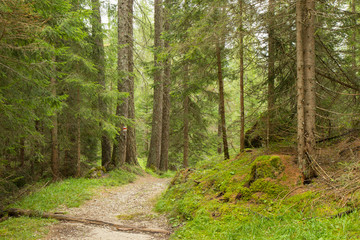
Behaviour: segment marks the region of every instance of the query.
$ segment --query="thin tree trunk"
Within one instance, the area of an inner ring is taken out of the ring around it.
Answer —
[[[161,144],[160,167],[160,171],[168,171],[168,156],[170,137],[170,133],[169,135],[170,129],[170,96],[171,74],[170,70],[171,65],[170,61],[170,57],[168,56],[164,64],[164,69],[163,92],[163,101],[162,124],[162,137]],[[165,8],[165,16],[164,31],[168,32],[170,30],[169,13],[168,9]],[[169,51],[169,42],[165,40],[164,45],[164,49]],[[167,0],[167,4],[169,4],[169,0]]]
[[[184,67],[184,74],[185,74],[183,86],[183,100],[183,107],[184,111],[183,116],[183,122],[184,126],[183,131],[183,166],[184,168],[188,168],[189,164],[189,97],[187,92],[188,88],[189,72],[189,67],[187,63],[186,63]]]
[[[275,1],[273,0],[269,0],[268,11],[269,15],[268,38],[268,91],[267,95],[268,99],[267,122],[266,146],[269,147],[270,138],[272,134],[271,131],[272,130],[271,121],[273,117],[274,100],[275,96],[274,92],[275,84],[275,75],[274,70],[275,66],[274,65],[275,59],[274,36],[274,7]]]
[[[81,173],[81,119],[79,114],[76,118],[76,171],[75,175],[76,177],[80,177]],[[77,98],[78,114],[80,111],[80,91],[78,87],[77,92]]]
[[[356,29],[354,29],[353,28],[352,41],[352,69],[354,73],[355,75],[357,71],[356,52]],[[354,18],[354,28],[355,28],[356,24],[356,4],[355,0],[352,0],[351,5],[352,11]],[[354,118],[352,121],[352,128],[356,128],[358,124],[358,118]],[[355,95],[353,97],[354,106],[358,105],[357,104],[357,97],[356,95],[358,91],[355,91]]]
[[[305,147],[306,153],[311,157],[307,159],[307,168],[305,171],[305,179],[311,179],[316,175],[314,170],[312,166],[312,162],[311,158],[314,159],[316,154],[315,150],[316,144],[315,134],[316,118],[316,103],[315,68],[315,0],[306,0],[306,6],[308,23],[305,29],[305,34],[306,44],[304,40],[304,53],[305,69],[304,73],[305,91],[305,119],[306,123],[305,128]]]
[[[315,53],[314,26],[315,2],[312,0],[298,0],[296,7],[297,44],[297,101],[298,123],[297,129],[298,133],[298,164],[304,175],[304,182],[308,181],[315,176],[315,172],[311,165],[311,158],[315,158],[315,109],[316,105],[315,98]]]
[[[297,40],[296,44],[297,56],[297,139],[298,163],[301,170],[305,169],[306,165],[305,152],[305,119],[304,102],[305,98],[304,79],[304,70],[303,47],[303,23],[302,23],[304,16],[303,7],[304,9],[304,0],[297,0],[296,11],[296,28],[297,34],[296,32]]]
[[[149,154],[147,162],[147,167],[154,169],[159,169],[160,161],[161,146],[162,120],[162,109],[163,87],[162,74],[161,63],[159,59],[159,54],[162,49],[162,41],[160,37],[162,30],[162,0],[155,0],[155,14],[154,12],[155,20],[155,30],[154,43],[155,47],[154,60],[155,67],[154,76],[154,98],[153,105],[152,124],[152,128],[150,144]]]
[[[55,112],[53,117],[52,115],[52,124],[53,126],[51,130],[51,164],[52,176],[54,181],[58,181],[60,179],[59,164],[59,160],[58,139],[58,128],[57,113]],[[51,77],[50,80],[51,93],[53,97],[56,97],[57,93],[56,92],[56,79],[53,77]]]
[[[243,40],[244,36],[243,31],[243,0],[239,0],[240,10],[240,22],[239,26],[240,30],[239,33],[239,37],[240,45],[239,43],[240,53],[240,151],[244,151],[245,147],[245,121],[244,100],[244,51]]]
[[[222,148],[223,150],[222,145],[223,147],[222,138],[222,128],[220,114],[221,116],[220,105],[218,105],[218,128],[217,135],[218,147],[217,151],[220,155],[222,152]]]
[[[220,112],[221,120],[222,136],[223,142],[224,158],[226,159],[230,159],[229,154],[227,138],[226,129],[225,111],[224,94],[224,86],[222,74],[221,54],[221,50],[219,40],[217,41],[216,48],[217,63],[218,71],[218,78],[219,94],[219,98]]]
[[[134,93],[135,89],[134,87],[133,64],[134,64],[133,59],[133,0],[128,0],[128,12],[129,10],[128,17],[128,60],[129,82],[129,87],[128,110],[128,118],[134,122],[134,125],[128,127],[127,137],[126,158],[126,163],[133,165],[139,165],[137,158],[136,140],[135,119],[135,112]]]
[[[356,29],[353,30],[352,39],[352,43],[353,41],[352,48],[352,67],[354,72],[356,73],[357,66],[356,57],[356,42],[357,44],[356,37]],[[356,14],[356,1],[354,0],[352,0],[351,9],[352,7],[352,12],[354,16],[354,29],[356,25],[356,19],[358,18],[355,18]]]
[[[25,164],[25,138],[23,137],[20,138],[20,143],[19,158],[20,165],[18,166],[23,167]]]
[[[102,91],[106,91],[105,70],[105,59],[104,46],[102,34],[102,30],[100,10],[100,4],[99,0],[92,0],[92,32],[94,44],[93,49],[93,54],[95,66],[97,70],[97,81],[102,87]],[[100,123],[100,127],[102,132],[101,141],[102,162],[102,166],[108,166],[111,161],[111,143],[109,138],[107,134],[102,129],[102,123]],[[99,109],[104,119],[106,117],[108,113],[107,114],[108,109],[106,103],[102,99],[100,95],[99,100]]]

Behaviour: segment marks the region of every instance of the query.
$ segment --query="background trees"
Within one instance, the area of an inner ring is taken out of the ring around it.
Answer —
[[[28,3],[16,0],[0,1],[0,79],[0,167],[11,171],[1,173],[2,179],[12,174],[15,180],[19,176],[28,181],[37,178],[51,176],[55,179],[80,175],[92,166],[100,164],[109,169],[124,165],[147,161],[147,166],[157,170],[175,169],[194,164],[199,160],[217,154],[220,145],[226,159],[247,147],[294,147],[298,141],[299,163],[313,168],[303,168],[307,178],[313,177],[319,148],[330,139],[358,128],[359,61],[357,37],[359,29],[358,2],[354,0],[318,2],[302,1],[265,1],[252,0],[230,1],[156,1],[154,6],[145,0],[134,3],[129,0],[116,2],[65,0],[50,2],[38,0]]]

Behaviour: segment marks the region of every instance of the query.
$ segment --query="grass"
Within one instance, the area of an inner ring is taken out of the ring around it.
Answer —
[[[360,220],[356,212],[340,218],[332,218],[328,217],[349,209],[345,207],[339,207],[336,198],[321,199],[319,193],[310,191],[293,195],[286,195],[291,191],[290,187],[282,184],[284,179],[280,172],[284,169],[270,156],[261,156],[257,158],[249,154],[244,154],[235,160],[221,161],[207,161],[197,166],[196,170],[179,172],[173,180],[173,184],[157,203],[156,207],[157,211],[168,213],[171,224],[177,229],[171,239],[193,240],[214,239],[236,240],[247,239],[304,239],[308,240],[333,239],[360,239]],[[275,174],[264,175],[259,168],[263,167],[272,172],[270,166],[275,166],[273,170]],[[255,166],[257,179],[253,179]]]
[[[75,179],[69,179],[59,182],[53,183],[46,187],[40,188],[26,197],[8,207],[34,210],[44,212],[51,211],[63,206],[71,208],[80,206],[84,201],[88,200],[95,195],[98,188],[105,186],[117,186],[131,182],[135,180],[136,176],[135,172],[141,172],[137,169],[128,168],[133,172],[126,171],[121,169],[109,172],[108,176],[104,178],[94,179],[81,178]],[[56,221],[43,219],[22,217],[20,218],[12,218],[0,223],[0,239],[17,239],[22,240],[39,239],[47,233],[47,226]]]
[[[31,218],[25,217],[20,217],[18,218],[10,218],[10,219],[0,223],[0,239],[13,240],[23,239],[32,240],[39,239],[43,236],[47,234],[49,229],[48,227],[56,221],[48,219]]]

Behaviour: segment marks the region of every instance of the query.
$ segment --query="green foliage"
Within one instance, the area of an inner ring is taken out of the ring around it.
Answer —
[[[360,236],[360,231],[355,227],[360,225],[355,213],[341,218],[327,218],[347,209],[338,206],[334,199],[319,200],[319,194],[309,191],[299,194],[291,195],[287,186],[281,184],[283,176],[279,174],[285,169],[279,156],[260,156],[255,159],[250,154],[244,153],[233,160],[219,162],[215,161],[211,162],[205,161],[203,165],[199,164],[195,170],[185,170],[178,172],[167,191],[158,202],[156,206],[157,211],[168,213],[172,225],[179,227],[171,239],[288,239],[354,239]],[[254,167],[258,168],[259,172],[253,180],[249,182],[254,173]]]

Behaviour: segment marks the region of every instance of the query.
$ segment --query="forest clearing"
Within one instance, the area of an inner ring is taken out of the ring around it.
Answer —
[[[200,0],[30,0],[0,0],[0,239],[286,239],[360,239],[358,211],[360,202],[359,190],[360,168],[360,91],[359,52],[360,0]]]

